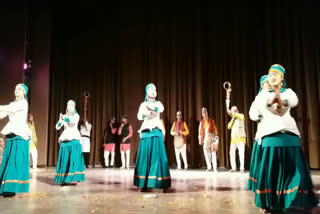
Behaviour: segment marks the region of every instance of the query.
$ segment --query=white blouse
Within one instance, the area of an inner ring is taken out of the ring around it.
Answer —
[[[90,123],[86,122],[86,123],[81,125],[80,128],[80,134],[82,135],[89,136],[90,138],[91,128],[92,130],[92,125]]]
[[[69,118],[70,121],[68,122],[65,121],[60,119],[56,125],[56,129],[59,130],[60,130],[63,125],[64,129],[64,130],[59,138],[59,142],[75,140],[80,140],[81,138],[80,131],[79,133],[78,127],[78,123],[80,118],[79,114],[75,113],[74,114],[69,116],[67,115],[66,114],[66,118]]]
[[[81,136],[88,136],[90,137],[91,129],[92,129],[92,125],[90,123],[86,122],[86,123],[81,125],[80,128],[80,132]],[[85,137],[81,137],[80,144],[81,142],[82,148],[82,152],[90,152],[90,138],[89,138]]]
[[[262,119],[259,125],[256,137],[261,138],[264,136],[278,132],[283,131],[287,131],[295,134],[299,136],[301,135],[297,127],[296,123],[294,119],[290,113],[290,109],[294,107],[298,104],[298,98],[295,92],[290,89],[286,89],[284,92],[280,93],[280,97],[282,100],[287,102],[288,106],[288,110],[282,115],[277,115],[268,110],[267,104],[274,98],[275,94],[274,92],[264,91],[260,92],[257,96],[255,100],[251,105],[249,115],[252,120],[259,120],[259,114],[262,115]]]
[[[2,135],[14,134],[21,137],[25,140],[29,140],[32,134],[27,124],[28,104],[27,100],[25,99],[21,99],[16,101],[12,102],[8,105],[0,106],[0,110],[2,117],[8,116],[9,117],[9,121],[8,122],[1,132]]]
[[[258,100],[257,102],[257,96],[259,95],[257,95],[254,100],[250,107],[249,114],[250,119],[254,121],[257,121],[257,130],[255,136],[255,140],[260,140],[260,136],[261,128],[260,129],[261,123],[263,121],[260,121],[264,118],[260,117],[262,118],[259,117],[260,114],[257,107],[258,103],[257,105]]]
[[[139,108],[138,114],[137,116],[138,120],[143,120],[143,122],[140,129],[138,131],[141,135],[141,131],[145,129],[149,129],[151,130],[155,128],[159,128],[162,132],[163,134],[165,133],[164,130],[162,123],[160,119],[160,112],[161,114],[164,110],[164,107],[160,101],[150,102],[144,101],[146,102],[141,103],[140,107]],[[153,109],[156,108],[157,108],[157,112],[153,112],[152,111],[148,110],[148,106]],[[152,114],[151,116],[151,112],[152,112]]]

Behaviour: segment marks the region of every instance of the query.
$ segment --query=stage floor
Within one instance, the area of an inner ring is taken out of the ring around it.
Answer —
[[[143,195],[148,193],[141,193],[138,188],[132,185],[134,170],[106,169],[95,167],[86,170],[86,181],[75,186],[62,186],[53,183],[54,172],[54,168],[40,168],[38,171],[30,173],[30,193],[16,196],[12,198],[6,198],[0,197],[0,214],[12,213],[17,214],[27,213],[52,214],[58,213],[67,214],[110,213],[161,213],[165,214],[174,213],[217,213],[224,214],[233,213],[238,214],[259,213],[259,209],[254,206],[254,194],[246,189],[248,176],[248,173],[220,171],[219,173],[209,172],[202,170],[198,170],[178,171],[171,168],[172,183],[172,187],[168,193],[163,193],[159,190],[152,190],[158,197],[154,199],[144,199]],[[312,176],[318,197],[320,196],[320,171],[312,171]],[[301,210],[288,210],[288,213],[305,213]],[[312,210],[313,213],[320,213],[320,206]]]

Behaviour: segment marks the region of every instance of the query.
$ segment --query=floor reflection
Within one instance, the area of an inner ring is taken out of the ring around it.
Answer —
[[[133,169],[127,170],[121,170],[116,168],[106,169],[95,167],[86,170],[86,181],[80,184],[73,186],[61,186],[54,183],[54,168],[49,168],[30,171],[30,194],[20,195],[13,198],[0,198],[0,213],[65,213],[69,214],[78,213],[163,213],[212,213],[217,212],[222,214],[229,213],[259,213],[259,209],[254,206],[254,194],[246,190],[248,173],[242,173],[238,172],[232,173],[226,171],[222,171],[218,173],[201,170],[171,170],[172,182],[172,187],[169,192],[165,194],[160,190],[149,190],[158,196],[156,199],[143,199],[143,194],[133,184]],[[320,171],[312,171],[314,184],[319,197],[320,191]],[[290,210],[286,213],[304,213],[303,210]],[[313,209],[313,213],[320,213],[320,206],[316,209]]]

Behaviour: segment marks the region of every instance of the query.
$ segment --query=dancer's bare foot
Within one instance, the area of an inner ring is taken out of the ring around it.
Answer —
[[[260,209],[260,212],[265,213],[271,213],[271,209]]]

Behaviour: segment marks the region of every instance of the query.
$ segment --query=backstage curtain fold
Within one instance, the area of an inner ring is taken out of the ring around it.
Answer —
[[[176,165],[173,141],[170,131],[177,110],[182,111],[191,133],[187,138],[188,148],[187,153],[189,165],[195,168],[205,167],[203,151],[198,142],[198,126],[201,119],[201,107],[208,107],[209,116],[215,120],[220,138],[220,145],[218,153],[218,163],[220,167],[230,167],[229,152],[231,131],[226,129],[230,117],[226,114],[225,101],[225,91],[221,85],[227,80],[232,83],[231,106],[236,105],[246,118],[247,142],[244,167],[249,168],[251,153],[257,123],[250,120],[248,114],[250,106],[259,88],[259,78],[266,73],[272,64],[279,63],[286,68],[286,78],[288,86],[296,92],[299,98],[299,104],[292,112],[301,133],[302,148],[312,168],[320,168],[319,114],[320,100],[319,96],[320,60],[319,38],[316,32],[316,11],[306,2],[297,5],[289,1],[283,1],[273,4],[265,0],[263,8],[256,3],[247,8],[205,4],[177,6],[128,7],[120,5],[107,11],[89,8],[74,12],[63,11],[54,17],[52,43],[50,94],[50,116],[47,165],[55,165],[58,157],[58,146],[57,139],[60,133],[54,129],[60,112],[65,113],[67,100],[74,99],[77,103],[77,111],[83,116],[84,91],[88,90],[90,94],[88,101],[88,119],[92,125],[91,164],[102,164],[102,147],[104,131],[111,116],[115,116],[120,123],[121,114],[127,114],[134,131],[131,150],[131,164],[134,164],[139,142],[138,130],[141,124],[137,119],[138,108],[145,95],[145,86],[152,81],[157,87],[159,100],[164,104],[165,110],[161,116],[165,122],[166,132],[165,144],[170,166]],[[120,165],[120,155],[117,147],[116,165]]]

